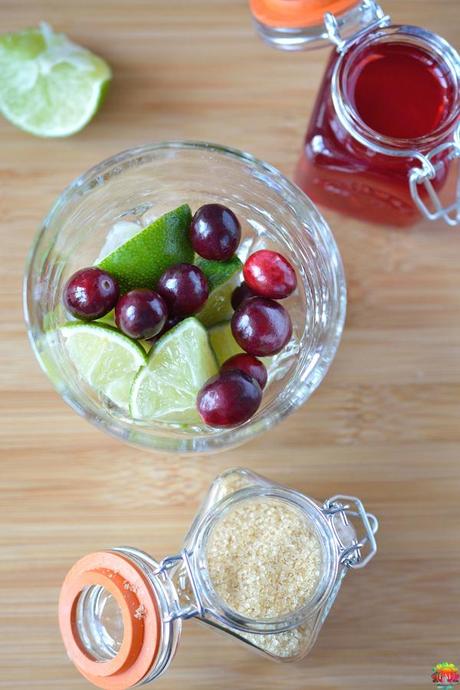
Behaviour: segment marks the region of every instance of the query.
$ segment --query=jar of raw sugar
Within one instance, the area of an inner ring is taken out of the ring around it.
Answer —
[[[364,567],[376,552],[377,519],[365,510],[359,498],[336,495],[321,504],[298,492],[273,483],[245,469],[224,471],[213,483],[185,539],[182,551],[159,562],[145,553],[126,547],[89,555],[80,560],[69,572],[62,587],[59,608],[60,627],[67,653],[81,674],[97,686],[113,690],[146,684],[159,677],[168,667],[178,646],[183,621],[194,618],[221,630],[274,660],[291,661],[299,659],[309,652],[339,590],[344,575],[350,570]]]
[[[392,25],[390,19],[373,0],[249,0],[258,31],[268,43],[285,50],[303,50],[333,43],[334,47],[316,100],[295,176],[296,182],[314,201],[352,216],[373,222],[408,227],[422,219],[443,220],[450,225],[460,224],[460,193],[458,159],[460,155],[460,57],[453,47],[437,35],[418,27]]]

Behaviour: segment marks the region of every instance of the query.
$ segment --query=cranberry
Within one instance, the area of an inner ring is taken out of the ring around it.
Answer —
[[[214,203],[205,205],[198,209],[193,217],[190,229],[191,242],[194,249],[199,255],[207,259],[221,261],[227,260],[235,253],[241,238],[241,226],[233,211],[222,205]]]
[[[165,303],[161,296],[152,290],[142,288],[131,291],[122,296],[118,302],[115,309],[115,320],[117,325],[124,333],[132,338],[139,339],[148,339],[153,337],[159,333],[164,327],[167,317],[167,308]]]
[[[245,281],[251,290],[258,295],[269,298],[276,299],[283,299],[287,297],[295,290],[297,283],[296,274],[291,264],[279,253],[269,250],[260,250],[248,257],[243,269],[243,273]]]
[[[262,397],[262,390],[256,380],[242,371],[238,370],[224,371],[208,380],[199,393],[197,399],[198,410],[204,422],[209,425],[223,427],[241,424],[251,418],[260,405]]]
[[[209,293],[208,283],[205,275],[198,267],[191,264],[181,263],[167,269],[160,278],[157,287],[158,292],[163,298],[168,306],[171,315],[181,317],[191,315],[199,311],[206,301]]]
[[[258,359],[252,355],[245,353],[241,353],[233,356],[224,362],[221,368],[221,371],[234,370],[238,370],[242,371],[256,380],[262,389],[264,389],[267,382],[267,371],[265,365]]]
[[[250,289],[244,281],[234,289],[231,298],[231,304],[233,309],[236,310],[243,302],[251,297],[256,296],[254,292]]]
[[[244,302],[234,314],[231,323],[232,332],[235,339],[242,349],[255,356],[268,356],[278,353],[288,342],[292,334],[292,324],[287,310],[280,304],[272,300],[260,297],[255,297]]]
[[[109,274],[96,267],[82,268],[72,275],[66,284],[63,293],[63,302],[67,310],[76,317],[85,320],[92,320],[97,319],[105,315],[115,307],[119,294],[118,282]]]

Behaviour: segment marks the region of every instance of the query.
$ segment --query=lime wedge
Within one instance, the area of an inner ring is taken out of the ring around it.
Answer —
[[[88,323],[74,322],[66,325],[59,330],[64,338],[67,351],[80,376],[98,391],[106,396],[122,409],[127,411],[129,407],[130,393],[135,376],[146,360],[144,350],[139,344],[109,326]]]
[[[228,359],[234,355],[243,352],[242,348],[238,344],[234,338],[231,329],[230,321],[227,321],[216,325],[209,329],[209,341],[212,349],[216,357],[219,367]]]
[[[107,325],[116,328],[115,317],[115,310],[113,309],[105,315],[96,320],[95,323],[99,325]]]
[[[215,261],[197,257],[195,263],[203,272],[207,278],[210,291],[213,291],[228,281],[236,274],[240,273],[243,265],[240,259],[236,255],[227,261]]]
[[[194,256],[188,233],[191,220],[191,211],[189,206],[185,204],[163,215],[123,244],[101,261],[98,265],[101,269],[105,270],[117,279],[122,293],[127,292],[135,288],[154,288],[158,280],[166,268],[178,263],[192,263]]]
[[[204,307],[196,316],[205,326],[209,327],[231,318],[233,311],[231,304],[231,296],[234,289],[240,282],[240,273],[242,269],[242,263],[238,257],[234,256],[228,261],[224,262],[212,261],[199,258],[195,263],[205,274],[208,280],[210,291],[209,297]]]
[[[188,424],[200,423],[200,419],[196,406],[196,398],[200,389],[209,378],[217,373],[217,367],[214,355],[209,345],[207,332],[197,319],[188,317],[161,338],[158,343],[150,352],[146,366],[141,369],[134,382],[132,389],[130,410],[133,417],[143,419],[152,419],[175,423]]]
[[[0,112],[14,125],[34,135],[46,137],[61,137],[68,136],[82,129],[93,117],[101,104],[111,78],[111,70],[104,60],[70,41],[64,34],[56,33],[43,22],[40,27],[0,36]]]

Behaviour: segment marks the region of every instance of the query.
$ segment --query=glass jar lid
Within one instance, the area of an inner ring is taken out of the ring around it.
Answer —
[[[384,16],[383,12],[375,0],[250,0],[250,8],[254,18],[256,28],[262,39],[275,47],[285,50],[306,50],[336,43],[335,34],[339,34],[341,40],[348,38],[377,20],[381,21]]]
[[[86,556],[77,562],[68,573],[61,589],[59,604],[59,625],[67,654],[79,672],[93,684],[106,690],[124,690],[152,679],[163,672],[173,657],[179,639],[181,622],[170,616],[170,606],[160,590],[161,583],[154,584],[154,579],[149,576],[148,567],[153,571],[157,564],[145,555],[130,549],[116,551],[98,552]]]

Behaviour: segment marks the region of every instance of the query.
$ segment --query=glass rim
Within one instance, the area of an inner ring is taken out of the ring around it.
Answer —
[[[148,433],[151,423],[140,424],[137,420],[128,428],[130,419],[102,416],[99,408],[88,399],[83,403],[73,395],[65,395],[57,383],[53,384],[64,399],[78,414],[89,419],[93,424],[131,444],[163,452],[204,453],[232,448],[260,434],[274,425],[306,401],[324,378],[335,354],[342,334],[346,309],[346,292],[344,271],[339,251],[329,227],[310,199],[292,182],[273,166],[244,151],[221,145],[202,141],[186,140],[174,140],[146,144],[123,150],[93,166],[70,183],[59,196],[46,216],[34,239],[28,256],[23,286],[24,316],[31,345],[37,359],[45,373],[50,377],[34,337],[32,270],[41,244],[51,223],[63,213],[66,207],[96,185],[99,177],[109,172],[114,175],[121,173],[126,165],[141,164],[144,158],[162,151],[195,151],[208,152],[248,164],[259,172],[268,174],[277,184],[279,189],[301,200],[309,212],[308,224],[330,245],[337,286],[336,333],[325,343],[323,357],[323,372],[313,381],[301,381],[292,391],[295,395],[285,396],[282,405],[272,403],[280,401],[276,398],[268,404],[269,412],[238,427],[224,428],[210,432],[205,429],[198,434],[177,438],[168,438],[167,433],[172,427],[168,425],[155,424],[156,436]],[[311,371],[318,367],[316,362]]]
[[[460,56],[453,46],[442,37],[428,30],[412,25],[391,25],[378,27],[360,36],[359,42],[353,42],[353,37],[341,53],[334,68],[331,83],[331,91],[334,108],[343,127],[360,143],[374,151],[391,156],[406,157],[418,157],[439,143],[454,127],[460,114],[460,101],[458,97],[460,86]],[[449,75],[454,77],[457,96],[448,117],[434,130],[419,137],[409,138],[392,137],[380,133],[366,124],[348,98],[347,85],[350,70],[362,51],[370,45],[389,41],[398,42],[412,42],[431,54],[435,54],[449,70]]]

